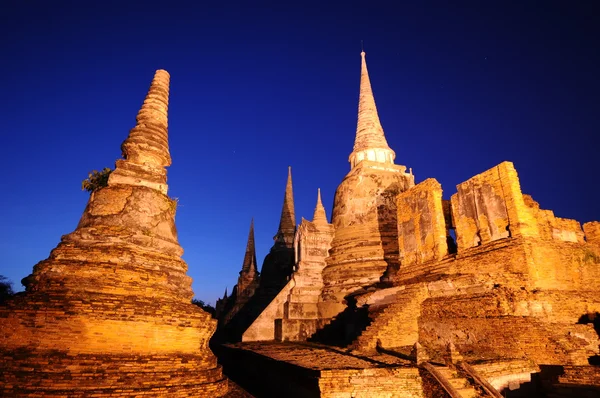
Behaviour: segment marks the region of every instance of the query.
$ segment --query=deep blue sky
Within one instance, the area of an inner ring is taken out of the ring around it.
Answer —
[[[280,214],[288,165],[292,165],[297,218],[311,218],[319,186],[329,217],[335,189],[349,169],[347,159],[353,145],[360,74],[360,40],[364,40],[368,65],[379,113],[390,147],[397,152],[396,162],[412,168],[418,182],[433,176],[441,182],[447,198],[455,192],[455,185],[507,159],[515,163],[523,190],[558,216],[584,221],[600,220],[597,135],[600,130],[600,14],[592,2],[408,2],[344,1],[320,2],[146,1],[4,1],[0,15],[0,102],[3,174],[0,180],[0,272],[20,287],[19,281],[58,244],[61,235],[74,231],[89,196],[79,186],[90,170],[113,166],[157,68],[171,72],[170,141],[173,164],[168,171],[170,195],[180,199],[176,222],[197,297],[211,303],[235,282],[242,263],[250,219],[255,217],[257,252],[260,264],[270,248]]]

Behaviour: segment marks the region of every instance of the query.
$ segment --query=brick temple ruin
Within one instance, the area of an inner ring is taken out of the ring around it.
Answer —
[[[167,124],[169,74],[158,70],[132,130],[122,146],[123,159],[118,160],[106,186],[93,191],[76,231],[64,236],[49,258],[39,262],[24,282],[27,289],[0,306],[0,396],[41,397],[127,396],[204,397],[231,396],[235,381],[257,397],[409,397],[600,397],[600,222],[585,223],[559,218],[523,193],[514,165],[506,161],[459,184],[449,200],[444,200],[440,183],[431,177],[417,184],[411,168],[395,164],[396,154],[387,143],[377,111],[363,51],[357,128],[353,151],[349,154],[350,170],[336,190],[330,224],[319,190],[312,221],[302,218],[296,226],[291,169],[288,173],[280,222],[273,245],[259,272],[255,249],[254,224],[252,220],[237,286],[217,303],[219,323],[191,302],[193,294],[174,223],[176,203],[167,196],[166,167],[170,165]]]
[[[312,222],[302,219],[295,233],[293,273],[280,275],[288,281],[259,313],[250,298],[238,303],[237,312],[253,313],[254,320],[233,335],[242,343],[220,345],[226,373],[258,396],[387,397],[467,397],[484,396],[535,397],[553,396],[600,397],[600,222],[589,222],[581,226],[577,221],[556,217],[552,211],[544,210],[528,195],[523,194],[514,164],[506,161],[458,185],[450,200],[443,200],[441,184],[432,177],[416,184],[411,168],[395,164],[395,152],[389,147],[379,119],[363,51],[356,139],[349,160],[351,169],[336,190],[331,220],[329,224],[319,194]],[[220,327],[227,328],[227,311],[223,312]],[[244,285],[241,275],[236,290]],[[222,300],[236,300],[233,295]]]
[[[137,123],[122,145],[123,159],[117,161],[106,187],[94,191],[75,231],[63,237],[48,259],[38,263],[26,280],[26,293],[17,295],[0,308],[0,397],[78,397],[189,396],[218,397],[227,394],[228,382],[207,344],[216,329],[216,320],[192,303],[191,278],[186,275],[187,265],[181,258],[183,251],[179,244],[174,221],[176,202],[167,196],[166,167],[171,164],[168,142],[167,117],[170,75],[158,69],[137,118]]]

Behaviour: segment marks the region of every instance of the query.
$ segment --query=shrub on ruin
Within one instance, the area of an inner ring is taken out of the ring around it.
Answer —
[[[103,170],[99,171],[94,170],[88,174],[88,178],[82,181],[82,190],[85,190],[89,192],[93,192],[108,185],[108,180],[110,175],[113,170],[109,168],[104,168]]]
[[[12,283],[7,278],[2,275],[0,275],[0,303],[2,303],[3,302],[14,294],[14,292],[12,288]]]

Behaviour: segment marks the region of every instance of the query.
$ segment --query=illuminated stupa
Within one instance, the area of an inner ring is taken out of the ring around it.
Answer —
[[[396,223],[396,195],[414,186],[414,176],[406,171],[406,166],[394,164],[395,153],[388,145],[379,118],[371,86],[364,51],[362,54],[360,89],[357,126],[353,151],[349,157],[351,169],[336,190],[332,217],[335,233],[326,267],[323,271],[324,286],[320,310],[322,318],[332,318],[345,308],[344,297],[368,285],[377,283],[389,265],[398,262],[398,233]]]
[[[170,77],[166,71],[158,69],[137,119],[137,123],[122,146],[123,159],[118,160],[106,186],[93,191],[79,224],[74,232],[64,236],[49,258],[38,263],[26,280],[26,292],[16,296],[0,309],[0,396],[132,396],[147,395],[177,397],[202,396],[218,397],[227,393],[228,383],[207,344],[216,327],[216,320],[192,303],[191,278],[186,275],[187,265],[181,258],[183,250],[179,244],[174,219],[177,202],[167,197],[166,168],[171,164],[168,143],[167,115]]]

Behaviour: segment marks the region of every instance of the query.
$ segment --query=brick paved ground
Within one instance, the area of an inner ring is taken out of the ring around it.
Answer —
[[[275,359],[313,370],[340,369],[356,369],[373,368],[395,366],[408,367],[412,366],[410,361],[390,355],[378,353],[354,353],[349,350],[341,348],[311,343],[248,342],[228,345],[231,347],[241,348]]]

